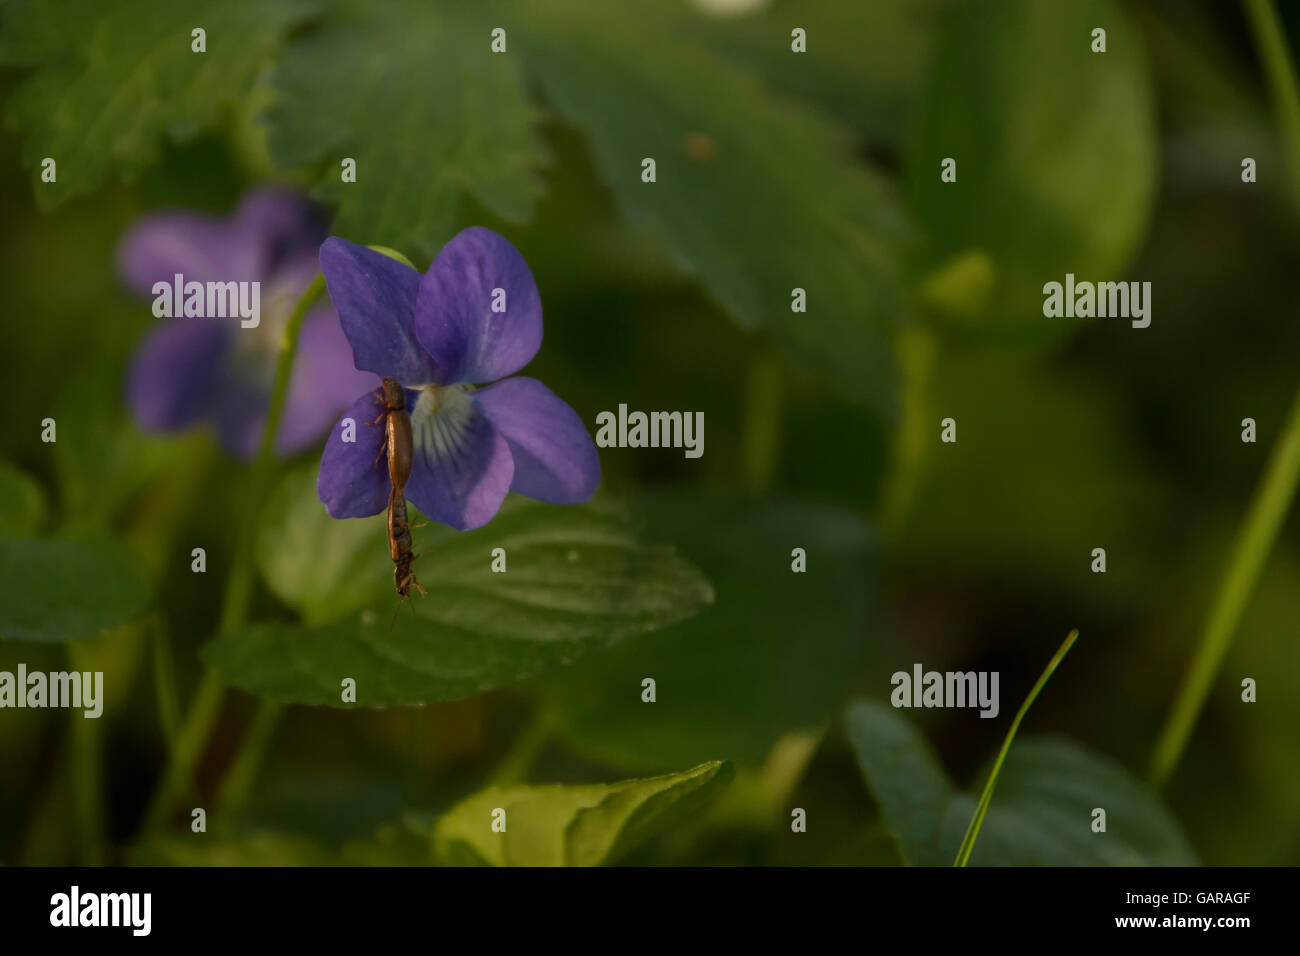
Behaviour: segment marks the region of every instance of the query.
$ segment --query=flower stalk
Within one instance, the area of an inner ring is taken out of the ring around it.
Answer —
[[[274,448],[287,397],[290,374],[304,317],[325,290],[324,278],[318,274],[304,292],[287,322],[277,347],[276,371],[262,437],[250,480],[250,495],[238,533],[232,568],[228,579],[217,632],[219,636],[235,631],[246,622],[254,581],[254,561],[253,546],[259,514],[274,468]],[[191,789],[194,771],[215,726],[225,695],[224,687],[215,671],[206,670],[200,680],[188,711],[176,735],[168,765],[145,814],[141,832],[146,834],[161,828],[174,812],[178,802]],[[251,777],[251,768],[241,772]],[[269,735],[269,727],[259,732]]]

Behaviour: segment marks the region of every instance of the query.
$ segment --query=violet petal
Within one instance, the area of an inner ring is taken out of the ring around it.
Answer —
[[[491,382],[519,371],[534,357],[542,341],[542,312],[540,298],[533,276],[522,256],[508,240],[487,228],[473,227],[462,231],[444,246],[420,282],[415,311],[415,329],[421,343],[439,367],[441,384],[478,384]]]
[[[367,248],[332,236],[321,245],[319,257],[328,290],[346,336],[352,347],[356,367],[383,376],[393,376],[407,386],[437,382],[437,368],[416,339],[413,318],[420,281],[419,273],[407,265]]]
[[[512,491],[552,504],[574,504],[589,501],[600,481],[600,461],[593,442],[581,419],[573,409],[538,380],[522,376],[507,379],[472,393],[474,402],[508,442],[514,462]]]
[[[375,392],[367,392],[353,403],[330,432],[322,457],[317,484],[318,496],[331,516],[337,518],[366,517],[385,511],[391,486],[384,452],[385,430],[382,418],[383,406]],[[344,419],[352,419],[351,434],[355,441],[343,441],[349,432]]]
[[[410,413],[414,443],[413,469],[406,487],[406,497],[427,517],[458,530],[476,528],[490,521],[499,509],[510,488],[514,467],[507,441],[478,410],[472,399],[461,388],[423,390]]]
[[[307,275],[300,288],[304,288],[314,274],[314,264],[319,246],[327,235],[327,222],[318,207],[302,194],[286,187],[268,186],[252,191],[241,201],[231,223],[231,229],[241,236],[257,250],[258,278],[267,281],[278,274],[286,262],[308,258],[313,264],[313,272]]]
[[[377,375],[354,368],[350,349],[333,309],[321,304],[308,313],[301,329],[276,448],[281,454],[289,455],[308,447],[319,439],[359,393],[372,391],[381,384]]]
[[[185,281],[251,281],[260,280],[261,248],[228,222],[186,212],[168,211],[148,215],[130,227],[118,247],[118,268],[125,285],[139,294],[152,297],[155,282],[173,283],[175,274],[181,274]]]
[[[127,379],[127,398],[133,417],[144,429],[152,431],[170,431],[184,428],[209,414],[233,329],[217,323],[183,319],[166,321],[152,328],[134,355]]]

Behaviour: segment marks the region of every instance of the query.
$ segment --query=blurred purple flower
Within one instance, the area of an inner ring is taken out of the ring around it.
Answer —
[[[599,484],[600,466],[594,443],[578,415],[536,378],[510,377],[534,358],[542,340],[542,309],[534,278],[519,252],[503,236],[476,226],[462,232],[447,243],[424,275],[402,262],[338,238],[329,238],[320,249],[320,266],[359,368],[396,379],[404,385],[414,441],[413,467],[405,494],[427,517],[462,531],[490,522],[509,490],[556,505],[587,502]],[[372,391],[358,397],[346,414],[356,422],[355,442],[344,442],[342,427],[333,430],[325,446],[318,482],[318,496],[335,518],[370,516],[385,509],[391,485],[384,455],[384,428],[363,425],[380,417],[383,405]],[[496,382],[476,390],[467,386]]]
[[[221,443],[235,457],[252,458],[260,442],[274,377],[278,346],[286,321],[317,270],[317,250],[328,229],[306,198],[285,189],[270,186],[248,194],[230,218],[220,219],[182,211],[154,212],[135,223],[123,238],[118,251],[120,275],[131,290],[153,297],[155,282],[171,283],[178,272],[187,282],[260,282],[260,320],[255,327],[242,327],[239,318],[181,317],[179,310],[150,331],[135,354],[128,376],[127,399],[134,418],[145,430],[171,432],[204,420],[214,425]],[[276,444],[279,454],[293,454],[318,440],[358,391],[378,384],[374,376],[356,369],[333,307],[323,300],[304,317]]]

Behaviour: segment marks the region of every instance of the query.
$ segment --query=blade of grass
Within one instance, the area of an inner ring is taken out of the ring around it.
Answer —
[[[956,867],[966,867],[981,826],[988,809],[999,774],[1022,720],[1046,683],[1078,637],[1078,630],[1072,630],[1049,662],[1018,711],[1008,731],[991,771],[953,864]]]
[[[1297,397],[1238,535],[1200,642],[1154,748],[1149,775],[1150,784],[1158,790],[1164,786],[1181,757],[1248,602],[1300,482],[1300,393]]]
[[[1300,397],[1298,393],[1239,532],[1198,646],[1153,751],[1149,773],[1150,784],[1158,791],[1165,785],[1181,757],[1265,563],[1300,483]],[[1244,7],[1266,76],[1289,166],[1300,170],[1300,90],[1283,28],[1274,5],[1268,0],[1246,0]],[[1292,179],[1292,193],[1300,199],[1300,179]]]
[[[1300,157],[1300,91],[1297,87],[1293,60],[1287,44],[1285,29],[1272,0],[1244,0],[1244,9],[1250,29],[1266,78],[1285,153],[1293,172]],[[1291,184],[1294,195],[1300,199],[1300,182],[1293,178]]]

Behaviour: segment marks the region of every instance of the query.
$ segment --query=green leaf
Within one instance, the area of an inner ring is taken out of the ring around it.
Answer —
[[[686,5],[694,27],[707,41],[760,74],[768,85],[814,104],[872,141],[892,148],[901,145],[912,125],[917,97],[938,25],[950,4],[945,0],[910,0],[906,4],[885,0],[800,0],[797,18],[791,20],[791,6],[776,3],[743,17],[706,18]],[[791,31],[796,24],[807,32],[808,54],[794,55],[791,49]],[[889,38],[871,45],[871,56],[863,56],[862,37]]]
[[[729,63],[701,44],[693,24],[653,6],[554,2],[518,11],[523,36],[514,42],[551,105],[586,134],[599,170],[628,219],[661,238],[682,268],[697,275],[711,294],[745,329],[764,328],[802,364],[829,377],[849,396],[885,410],[894,408],[894,367],[886,332],[902,313],[893,250],[901,240],[901,221],[890,196],[869,168],[852,157],[848,133],[819,114],[769,91],[747,70]],[[792,313],[792,289],[806,289],[807,313]],[[642,182],[642,160],[656,160],[656,182]],[[644,55],[650,47],[673,50],[667,57]]]
[[[730,764],[714,760],[682,772],[612,784],[520,786],[487,789],[459,803],[440,819],[433,834],[436,851],[450,863],[528,866],[594,866],[612,862],[710,799],[731,777]],[[493,811],[499,808],[505,811],[506,832],[493,832]]]
[[[392,588],[392,564],[387,561],[386,520],[384,513],[367,519],[331,519],[315,492],[319,462],[308,461],[290,471],[271,494],[261,516],[256,549],[257,564],[269,589],[310,623],[326,622],[363,607]],[[442,529],[431,526],[423,533],[437,535]],[[422,536],[421,547],[428,543]]]
[[[1050,336],[1071,328],[1071,321],[1042,317],[1042,285],[1072,272],[1082,281],[1116,280],[1144,234],[1153,200],[1156,163],[1154,110],[1142,40],[1122,8],[1110,0],[1057,4],[1027,0],[1008,0],[994,4],[960,3],[946,18],[926,90],[916,111],[919,123],[907,167],[909,206],[928,241],[923,269],[941,268],[955,257],[980,249],[992,257],[998,280],[982,304],[987,316],[999,316],[1036,335]],[[1091,53],[1091,29],[1100,26],[1107,30],[1107,52]],[[940,162],[949,156],[957,161],[957,181],[940,182]]]
[[[945,823],[956,795],[945,773],[918,730],[913,725],[882,705],[867,701],[859,701],[849,707],[846,718],[848,737],[868,786],[886,821],[896,836],[903,859],[914,865],[945,865],[951,863],[958,843],[948,851],[944,834]]]
[[[971,858],[971,865],[1194,865],[1196,859],[1177,823],[1152,793],[1120,766],[1067,740],[1051,738],[1020,738],[1007,757]],[[892,708],[872,701],[858,701],[846,711],[848,737],[868,787],[899,844],[904,860],[913,865],[951,866],[976,804],[976,797],[953,787],[922,735]],[[1091,830],[1094,808],[1106,809],[1107,831],[1099,834]],[[977,786],[987,775],[987,768],[976,777]]]
[[[675,542],[712,582],[718,598],[710,612],[665,632],[618,648],[546,680],[547,700],[569,745],[594,758],[642,772],[684,766],[719,754],[737,760],[759,760],[784,731],[820,724],[837,712],[867,662],[871,641],[871,588],[875,551],[872,529],[857,516],[840,509],[779,498],[745,501],[696,494],[653,496],[637,503],[651,525]],[[650,720],[641,697],[641,680],[654,677],[658,694]],[[790,552],[795,545],[806,549],[808,571],[792,573]]]
[[[131,554],[115,542],[93,541],[11,539],[0,541],[0,637],[30,641],[59,642],[88,637],[135,619],[145,609],[151,593]]]
[[[38,529],[45,517],[46,505],[44,495],[39,485],[20,470],[6,463],[0,462],[0,537],[19,537],[29,535]]]
[[[269,114],[271,152],[282,169],[321,164],[314,195],[339,207],[331,232],[362,244],[377,243],[433,255],[461,223],[463,201],[471,196],[494,214],[515,222],[527,219],[543,187],[537,170],[546,155],[534,129],[538,115],[527,99],[516,55],[494,55],[490,49],[490,23],[480,22],[468,8],[408,1],[400,3],[340,5],[323,28],[288,45],[274,79],[279,101]],[[342,159],[356,160],[356,182],[342,182]]]
[[[186,140],[226,119],[247,94],[282,36],[311,12],[313,6],[300,0],[180,0],[163,4],[140,0],[105,4],[81,0],[57,4],[19,0],[0,9],[0,62],[38,67],[11,97],[8,121],[28,134],[22,150],[23,165],[38,171],[45,156],[57,161],[57,181],[35,183],[37,201],[47,209],[70,197],[94,190],[115,173],[129,179],[156,160],[164,139]],[[191,29],[206,29],[206,53],[191,52]]]
[[[305,628],[269,623],[209,644],[204,657],[232,683],[251,692],[300,703],[341,706],[341,681],[347,677],[357,681],[357,704],[372,707],[419,704],[462,697],[522,680],[569,663],[587,653],[692,616],[713,601],[712,588],[699,572],[667,546],[645,544],[621,510],[605,503],[562,508],[512,496],[489,526],[460,534],[435,526],[416,530],[416,549],[430,551],[414,567],[428,597],[411,596],[405,608],[392,590],[392,569],[381,521],[349,519],[335,539],[320,526],[329,519],[311,491],[311,502],[294,508],[282,536],[273,531],[262,540],[261,558],[270,586],[318,623],[341,606],[364,604],[340,618]],[[492,572],[492,551],[500,547],[506,552],[507,572]],[[333,541],[338,553],[323,554],[324,540]]]

